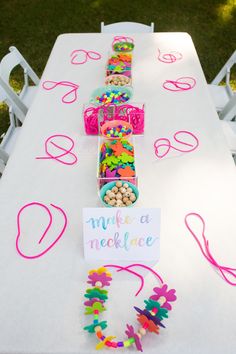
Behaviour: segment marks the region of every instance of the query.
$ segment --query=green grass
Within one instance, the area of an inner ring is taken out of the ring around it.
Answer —
[[[9,46],[14,45],[20,50],[40,77],[57,36],[62,33],[100,32],[100,22],[110,23],[121,21],[132,21],[146,23],[155,22],[155,30],[160,32],[171,31],[188,32],[192,37],[207,80],[212,80],[221,67],[236,48],[236,33],[235,29],[236,17],[236,0],[141,0],[127,1],[93,0],[0,0],[1,15],[0,28],[0,58],[8,52]],[[7,127],[8,118],[6,109],[0,108],[0,136]],[[17,72],[12,79],[19,80]],[[232,77],[236,81],[236,74]]]

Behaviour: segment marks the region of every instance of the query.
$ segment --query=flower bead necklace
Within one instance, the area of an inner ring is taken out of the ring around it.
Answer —
[[[93,323],[85,327],[84,330],[86,330],[90,333],[95,333],[99,341],[95,349],[101,349],[105,347],[116,348],[130,347],[133,343],[138,351],[143,351],[141,341],[142,337],[146,335],[147,331],[159,334],[160,327],[165,327],[162,322],[163,319],[168,317],[168,313],[172,308],[170,303],[176,300],[175,290],[173,289],[167,290],[167,286],[156,272],[150,268],[142,264],[131,264],[131,265],[124,267],[117,265],[106,265],[96,270],[90,270],[87,283],[91,284],[92,288],[86,290],[86,294],[84,296],[88,299],[84,302],[86,315],[93,315]],[[151,295],[148,300],[144,300],[145,305],[145,309],[133,308],[138,312],[137,319],[141,326],[136,332],[132,325],[127,324],[127,328],[125,332],[127,339],[123,341],[113,341],[117,337],[111,336],[105,336],[102,331],[107,327],[107,321],[99,321],[99,315],[106,310],[104,305],[108,297],[108,291],[102,288],[110,285],[112,279],[111,274],[107,269],[111,267],[116,268],[118,272],[121,271],[126,271],[140,278],[141,282],[141,286],[135,296],[139,294],[144,285],[144,279],[142,275],[132,270],[133,267],[141,267],[151,271],[159,280],[162,286],[153,288],[154,294]]]

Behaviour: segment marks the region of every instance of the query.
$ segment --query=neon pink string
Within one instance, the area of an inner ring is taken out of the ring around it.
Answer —
[[[113,39],[112,46],[113,51],[114,49],[114,45],[119,42],[121,42],[134,43],[134,39],[130,37],[126,36],[115,36]]]
[[[191,148],[185,149],[181,149],[176,147],[172,145],[169,139],[164,137],[162,138],[157,139],[154,143],[154,151],[156,156],[161,159],[162,158],[166,156],[169,152],[171,148],[177,151],[185,153],[188,153],[193,151],[196,150],[199,145],[199,141],[197,137],[192,133],[189,131],[182,130],[184,131],[177,131],[173,136],[174,140],[178,143],[182,145],[188,146]],[[193,138],[194,142],[190,144],[181,140],[176,137],[180,134],[184,134],[185,136],[187,135]],[[166,147],[166,151],[162,152],[164,153],[159,153],[159,149],[162,147]]]
[[[196,83],[196,80],[192,77],[181,77],[175,80],[167,80],[163,83],[162,87],[167,90],[170,91],[175,92],[186,91],[191,89],[195,87]]]
[[[163,281],[159,274],[154,271],[154,270],[149,267],[142,264],[136,263],[138,264],[132,264],[128,266],[125,267],[121,266],[112,264],[108,265],[104,265],[104,267],[110,268],[108,267],[118,268],[117,272],[122,271],[124,270],[133,274],[139,277],[141,281],[141,284],[139,289],[135,295],[136,297],[140,293],[143,288],[144,284],[144,277],[140,274],[136,272],[129,269],[129,268],[136,267],[141,267],[151,272],[159,279],[162,284],[163,282]]]
[[[186,215],[184,221],[187,228],[190,232],[194,238],[198,245],[201,251],[201,252],[205,258],[221,275],[224,280],[229,284],[233,286],[236,286],[236,282],[232,282],[228,277],[228,274],[234,278],[236,278],[236,268],[233,268],[225,266],[219,264],[212,255],[209,248],[209,241],[206,239],[205,234],[205,222],[201,215],[197,213],[191,212]],[[204,242],[203,246],[198,238],[198,237],[191,228],[187,220],[189,216],[193,216],[197,218],[201,221],[203,227],[202,230],[202,237]]]
[[[78,160],[76,155],[72,152],[71,152],[74,147],[75,143],[74,143],[73,139],[66,135],[56,134],[57,135],[53,135],[46,139],[45,144],[44,142],[45,150],[45,151],[48,156],[36,157],[36,159],[53,159],[63,164],[68,165],[74,165],[77,161]],[[68,149],[66,149],[55,143],[56,142],[50,141],[54,138],[58,138],[56,137],[63,138],[65,140],[69,140],[71,143],[71,147]],[[58,155],[53,155],[49,152],[48,147],[49,143],[50,144],[54,146],[60,150],[64,152]],[[71,162],[67,162],[62,160],[61,157],[67,156],[68,155],[69,155],[73,157],[73,159]]]
[[[133,127],[133,134],[142,134],[144,131],[144,104],[141,108],[131,105],[125,105],[117,106],[112,104],[108,104],[108,105],[100,107],[96,107],[90,106],[84,110],[83,114],[84,118],[84,122],[85,128],[86,133],[90,135],[90,134],[95,135],[99,134],[99,120],[101,127],[105,122],[115,120],[123,120],[129,122]],[[100,113],[102,113],[102,120],[98,118]]]
[[[46,90],[51,90],[57,87],[58,86],[70,87],[71,89],[71,90],[67,92],[63,97],[62,95],[62,99],[61,99],[63,103],[68,104],[75,102],[77,99],[77,91],[79,87],[80,86],[76,84],[69,81],[59,81],[59,82],[47,80],[42,83],[42,87]],[[69,98],[71,94],[72,98],[68,100],[68,96]],[[67,101],[66,99],[67,98]]]
[[[176,62],[177,60],[181,60],[183,57],[183,56],[180,52],[174,51],[169,52],[171,53],[167,53],[161,54],[161,53],[160,49],[158,47],[158,60],[164,63],[170,64]]]
[[[83,49],[77,49],[79,50],[75,50],[69,55],[72,56],[71,60],[71,64],[78,65],[80,65],[85,63],[89,60],[87,59],[96,60],[100,60],[101,58],[101,54],[95,51],[87,51]],[[82,57],[84,57],[84,59],[80,61],[78,59],[79,55],[80,57],[82,53]]]
[[[44,209],[48,214],[49,218],[49,222],[41,238],[39,239],[38,244],[40,244],[43,240],[51,226],[53,217],[51,212],[47,206],[41,203],[37,202],[30,202],[32,203],[25,204],[19,211],[17,215],[17,228],[16,245],[16,249],[19,254],[24,258],[29,259],[33,259],[38,258],[42,256],[50,250],[58,241],[62,236],[67,226],[67,217],[63,209],[53,204],[50,204],[51,206],[61,212],[64,218],[64,223],[63,227],[61,231],[54,241],[45,250],[40,253],[36,255],[31,256],[29,255],[25,255],[20,249],[19,245],[19,241],[21,234],[20,220],[20,216],[24,209],[34,206],[38,206]]]

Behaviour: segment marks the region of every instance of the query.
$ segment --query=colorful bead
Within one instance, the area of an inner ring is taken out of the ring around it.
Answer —
[[[124,342],[124,347],[128,347],[132,344],[129,342],[129,340],[125,341]]]
[[[124,345],[124,343],[120,341],[120,342],[117,343],[118,348],[119,347],[123,347]]]

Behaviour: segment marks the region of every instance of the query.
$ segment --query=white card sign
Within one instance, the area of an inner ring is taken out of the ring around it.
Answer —
[[[84,251],[85,259],[90,260],[140,260],[144,261],[158,260],[160,253],[160,209],[156,208],[83,208],[83,224],[84,246]]]

